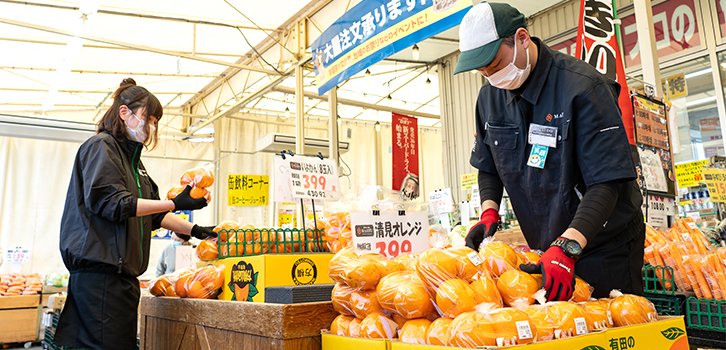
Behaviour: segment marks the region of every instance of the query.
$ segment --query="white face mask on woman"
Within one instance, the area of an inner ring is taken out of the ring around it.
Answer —
[[[488,76],[484,75],[491,85],[498,88],[508,90],[513,90],[521,87],[528,77],[531,69],[529,53],[529,48],[527,48],[525,52],[527,59],[526,67],[523,69],[518,68],[515,63],[517,56],[517,46],[515,41],[514,48],[514,53],[512,61],[507,66]]]
[[[135,128],[131,128],[127,122],[127,130],[131,139],[132,139],[138,142],[143,143],[146,141],[148,136],[144,128],[145,126],[145,121],[140,118],[134,113],[131,115],[138,120],[138,124]],[[155,127],[152,125],[150,125],[150,129],[153,134]]]

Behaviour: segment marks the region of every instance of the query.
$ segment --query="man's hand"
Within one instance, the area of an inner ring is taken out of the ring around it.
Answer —
[[[525,264],[519,265],[522,271],[532,274],[542,274],[543,286],[546,291],[547,301],[566,301],[571,298],[574,290],[575,282],[575,259],[566,255],[560,246],[552,246],[541,256],[539,264]]]
[[[207,238],[211,237],[216,238],[218,234],[213,231],[214,226],[200,226],[195,224],[192,228],[191,232],[191,236],[192,236],[201,240],[207,239]]]
[[[496,209],[488,208],[482,214],[479,222],[473,226],[468,233],[465,240],[466,242],[466,246],[476,251],[478,251],[483,239],[494,235],[498,228],[500,217]]]

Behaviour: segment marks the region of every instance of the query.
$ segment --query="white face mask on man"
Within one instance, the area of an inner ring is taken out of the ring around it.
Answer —
[[[526,67],[523,69],[518,68],[515,63],[517,56],[517,45],[515,41],[514,48],[514,53],[512,61],[507,66],[488,76],[483,74],[491,85],[498,88],[508,90],[513,90],[521,87],[528,77],[531,69],[529,51],[529,47],[525,51],[527,62]]]
[[[146,122],[140,118],[133,112],[132,116],[137,119],[138,123],[136,127],[132,128],[127,124],[127,130],[131,139],[132,139],[138,142],[143,143],[147,140],[148,136],[145,130],[145,126]],[[155,132],[155,127],[153,124],[149,126],[150,132],[153,133]]]

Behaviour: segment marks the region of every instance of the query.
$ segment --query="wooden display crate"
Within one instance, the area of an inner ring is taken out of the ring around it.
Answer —
[[[141,349],[178,350],[234,349],[241,350],[321,350],[321,330],[328,328],[332,321],[337,315],[330,302],[294,304],[271,304],[214,300],[188,299],[142,296],[140,306],[140,327]]]
[[[0,343],[9,343],[34,341],[38,339],[39,319],[39,312],[38,307],[40,303],[40,295],[31,295],[27,296],[22,296],[0,297]]]

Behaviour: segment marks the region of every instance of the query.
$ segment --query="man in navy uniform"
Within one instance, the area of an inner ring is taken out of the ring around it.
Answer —
[[[469,162],[477,169],[483,212],[480,220],[467,235],[467,245],[477,250],[483,239],[497,230],[499,204],[505,188],[529,246],[544,251],[539,264],[521,265],[522,270],[531,273],[541,273],[548,300],[569,300],[573,294],[575,274],[594,287],[594,297],[606,297],[613,288],[626,293],[642,294],[642,269],[645,231],[641,208],[642,197],[635,182],[635,169],[617,101],[619,85],[598,72],[585,62],[552,50],[539,39],[530,35],[524,15],[508,4],[486,2],[474,6],[463,18],[460,28],[460,57],[454,73],[477,70],[489,81],[480,90],[476,107],[476,138]]]

